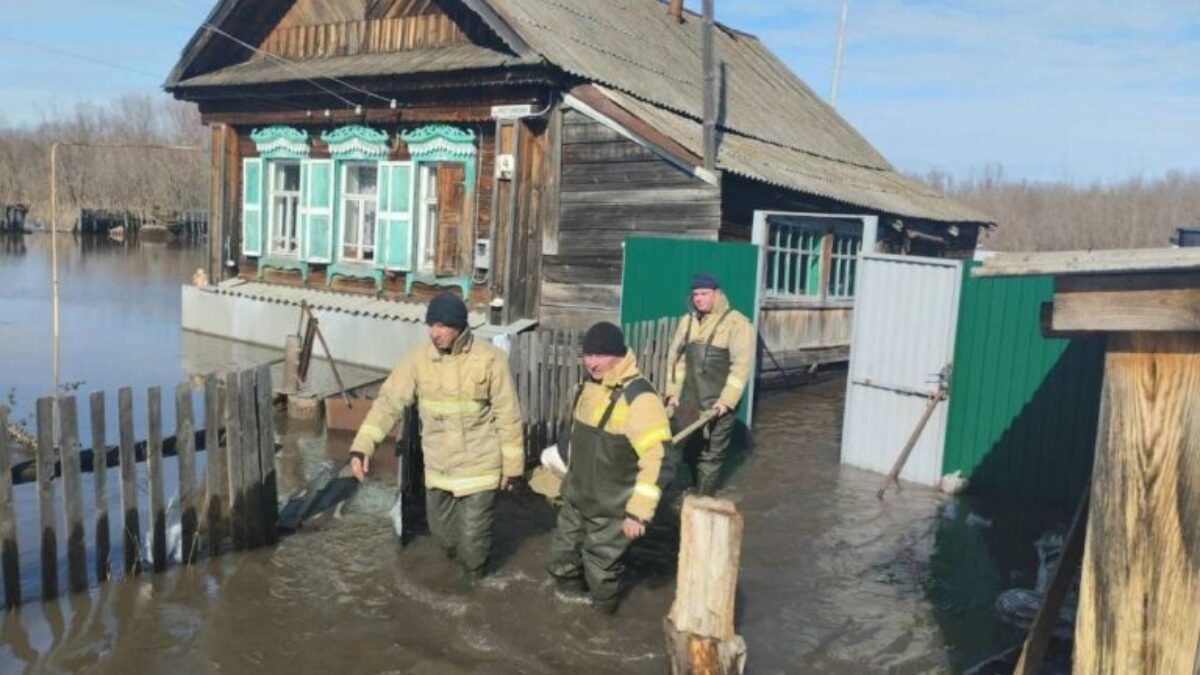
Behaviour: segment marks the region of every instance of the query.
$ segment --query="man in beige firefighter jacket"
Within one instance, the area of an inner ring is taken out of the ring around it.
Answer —
[[[576,393],[573,418],[566,454],[567,470],[561,492],[563,500],[552,540],[552,558],[548,568],[561,590],[568,593],[590,592],[594,608],[607,614],[615,611],[619,598],[623,555],[633,541],[643,536],[660,500],[666,478],[661,468],[672,437],[665,409],[653,387],[640,373],[633,355],[626,347],[620,328],[604,321],[591,327],[583,340],[584,365],[590,378]]]
[[[360,482],[367,473],[371,456],[388,431],[403,418],[405,407],[416,404],[421,423],[421,444],[424,457],[427,516],[431,534],[449,557],[456,559],[470,582],[484,574],[491,547],[496,491],[509,490],[524,471],[523,435],[517,397],[505,354],[485,341],[475,339],[468,327],[466,305],[456,296],[446,292],[429,303],[426,319],[430,343],[412,350],[389,375],[351,446],[351,471]]]
[[[700,272],[691,281],[690,311],[680,322],[669,350],[672,367],[666,390],[668,410],[674,410],[672,421],[679,428],[686,427],[706,411],[713,410],[717,416],[704,433],[693,435],[683,446],[684,461],[691,467],[693,483],[700,494],[713,495],[719,485],[723,463],[732,438],[737,408],[754,370],[755,336],[753,326],[745,316],[731,307],[716,278]]]

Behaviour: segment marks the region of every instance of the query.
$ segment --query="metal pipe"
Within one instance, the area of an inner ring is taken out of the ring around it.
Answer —
[[[841,76],[844,48],[845,37],[848,17],[848,2],[843,2],[840,14],[838,35],[836,44],[829,102],[831,107],[836,108]]]

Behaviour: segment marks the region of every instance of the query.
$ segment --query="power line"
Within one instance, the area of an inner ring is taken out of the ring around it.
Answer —
[[[55,47],[5,35],[0,35],[0,39],[13,42],[37,49],[63,56],[137,74],[160,80],[161,76],[136,68],[73,52]]]

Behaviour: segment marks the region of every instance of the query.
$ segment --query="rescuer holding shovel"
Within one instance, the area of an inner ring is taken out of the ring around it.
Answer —
[[[624,553],[633,541],[644,535],[660,500],[665,476],[661,466],[672,437],[666,411],[654,388],[641,374],[618,326],[603,321],[589,328],[582,345],[584,365],[590,379],[577,391],[569,443],[565,453],[566,473],[562,487],[562,503],[552,541],[552,560],[548,568],[563,593],[589,592],[595,609],[611,614],[618,605]]]
[[[458,560],[469,583],[484,575],[491,547],[496,491],[509,490],[524,471],[523,433],[515,389],[505,353],[485,341],[475,339],[468,327],[466,305],[452,293],[443,293],[428,304],[426,321],[430,343],[412,350],[390,374],[357,434],[351,448],[351,471],[360,482],[365,478],[371,456],[390,428],[403,420],[405,408],[415,403],[420,417],[425,471],[427,518],[431,533],[449,557]]]
[[[668,378],[666,402],[675,426],[679,429],[690,424],[708,410],[715,411],[716,417],[703,433],[691,436],[682,448],[684,460],[692,470],[693,485],[702,495],[713,495],[718,488],[724,460],[732,438],[738,404],[754,371],[755,329],[746,317],[731,307],[716,278],[709,274],[697,273],[691,281],[690,311],[679,323],[669,351],[672,367]]]

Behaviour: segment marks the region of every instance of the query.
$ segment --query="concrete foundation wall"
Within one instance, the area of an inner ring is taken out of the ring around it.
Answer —
[[[299,307],[293,304],[226,295],[191,286],[182,286],[182,328],[186,330],[282,350],[286,335],[296,332],[299,322]],[[334,311],[314,310],[335,361],[383,370],[391,370],[408,350],[427,342],[426,328],[422,323],[391,318],[373,317]],[[482,314],[472,314],[469,318],[472,325],[480,325],[486,320]],[[314,355],[323,357],[319,343]]]

